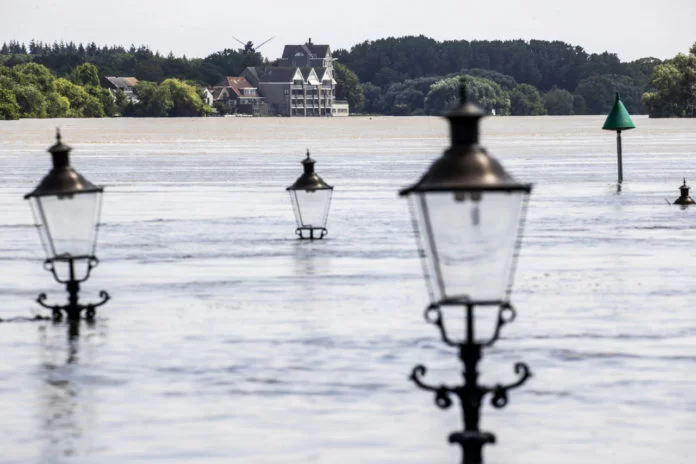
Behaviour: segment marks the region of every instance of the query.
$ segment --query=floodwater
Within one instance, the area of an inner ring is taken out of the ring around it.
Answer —
[[[428,382],[456,384],[460,370],[455,354],[421,316],[428,299],[405,201],[397,196],[398,189],[414,181],[449,143],[445,119],[375,117],[320,119],[240,118],[181,119],[27,120],[0,123],[0,319],[45,314],[33,300],[45,291],[49,302],[63,302],[67,294],[42,267],[43,252],[24,196],[49,169],[55,126],[61,126],[63,141],[73,147],[72,164],[92,182],[106,186],[97,255],[101,261],[79,296],[93,302],[104,288],[113,299],[99,309],[94,326],[82,325],[79,338],[69,341],[66,324],[18,320],[0,323],[0,463],[455,463],[461,451],[446,442],[449,432],[461,429],[458,406],[445,411],[436,408],[431,394],[418,389],[406,378],[415,364],[426,364]],[[499,410],[484,404],[481,428],[496,433],[498,443],[485,449],[486,464],[691,463],[696,450],[696,207],[684,210],[672,205],[684,177],[696,186],[696,120],[656,120],[635,116],[636,130],[623,132],[624,186],[617,194],[615,133],[600,130],[604,117],[494,117],[483,120],[481,141],[519,180],[535,183],[512,299],[518,314],[496,345],[485,352],[480,371],[484,383],[512,382],[514,362],[528,362],[534,377],[510,394],[509,406]],[[311,150],[319,175],[336,187],[325,241],[296,241],[294,217],[285,188],[298,177],[306,148]]]

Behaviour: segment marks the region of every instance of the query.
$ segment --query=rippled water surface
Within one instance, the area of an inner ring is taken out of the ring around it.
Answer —
[[[73,147],[72,164],[93,182],[106,185],[98,251],[101,264],[83,287],[81,298],[94,301],[103,288],[114,298],[99,311],[94,326],[83,325],[78,339],[69,341],[65,324],[20,321],[0,323],[0,463],[455,463],[460,451],[446,442],[447,434],[460,428],[458,408],[436,409],[431,394],[416,389],[406,378],[414,364],[425,363],[431,383],[457,383],[460,369],[454,352],[440,343],[436,331],[421,318],[427,298],[405,202],[396,191],[415,180],[448,144],[447,122],[439,118],[254,119],[250,118],[153,120],[26,120],[0,123],[0,319],[40,313],[33,299],[44,290],[52,301],[63,302],[66,294],[41,265],[43,257],[28,205],[21,199],[48,170],[55,126],[61,126],[65,142]],[[535,377],[510,394],[510,405],[500,410],[484,405],[482,428],[496,433],[499,444],[485,448],[486,463],[691,463],[696,450],[696,211],[671,206],[684,176],[696,186],[696,120],[634,120],[638,128],[624,133],[624,187],[616,193],[615,134],[600,130],[604,117],[495,117],[482,122],[482,142],[519,180],[535,182],[513,296],[518,315],[480,365],[483,382],[512,382],[514,362],[525,360]],[[327,240],[310,243],[294,239],[294,220],[285,189],[301,172],[300,160],[308,147],[317,161],[317,170],[335,189]]]

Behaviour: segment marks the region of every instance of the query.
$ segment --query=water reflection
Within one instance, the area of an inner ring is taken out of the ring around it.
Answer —
[[[316,260],[313,247],[314,243],[297,240],[297,241],[294,247],[293,259],[294,271],[294,276],[313,277],[316,273]],[[307,282],[309,279],[302,278],[303,282]]]
[[[89,437],[89,432],[94,421],[95,412],[91,392],[86,392],[80,382],[81,375],[80,356],[81,340],[79,336],[79,322],[67,324],[67,337],[66,324],[58,323],[47,324],[39,328],[40,344],[39,397],[39,429],[42,443],[39,462],[53,462],[58,458],[78,455]],[[93,324],[88,324],[86,329],[93,329]]]

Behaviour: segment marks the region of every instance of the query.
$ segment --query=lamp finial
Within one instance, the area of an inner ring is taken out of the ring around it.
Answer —
[[[61,143],[61,138],[60,129],[58,126],[56,129],[56,137],[57,143]]]

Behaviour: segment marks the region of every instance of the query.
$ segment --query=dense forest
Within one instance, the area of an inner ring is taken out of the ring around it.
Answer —
[[[696,93],[692,86],[696,69],[696,45],[689,53],[664,62],[652,57],[622,63],[614,53],[589,54],[581,47],[558,41],[524,40],[492,41],[437,41],[421,35],[362,42],[347,50],[335,50],[335,76],[337,80],[337,98],[349,100],[352,113],[403,115],[441,114],[455,98],[458,77],[466,76],[472,97],[483,107],[502,115],[581,114],[603,114],[609,111],[617,90],[630,113],[659,117],[678,116],[694,116]],[[133,76],[145,82],[140,90],[143,95],[158,95],[155,86],[177,81],[192,86],[213,86],[225,76],[239,75],[246,66],[268,66],[272,63],[252,48],[225,49],[203,58],[164,56],[145,47],[99,46],[95,44],[54,43],[48,44],[32,41],[28,46],[17,42],[4,43],[0,49],[0,102],[16,90],[18,84],[9,85],[13,68],[25,69],[28,64],[40,65],[49,70],[56,82],[65,85],[60,78],[81,86],[74,74],[78,67],[86,63],[93,65],[100,75]],[[113,112],[105,109],[104,114],[168,115],[187,114],[191,112],[163,111],[118,107]],[[21,110],[21,117],[37,117]],[[92,95],[98,98],[96,86],[92,86]],[[43,88],[43,92],[50,94],[54,89]],[[79,113],[62,112],[77,117]]]
[[[449,41],[439,42],[424,36],[389,38],[357,44],[349,50],[336,50],[333,56],[355,73],[363,84],[365,99],[365,110],[369,112],[395,114],[430,114],[439,110],[441,106],[429,107],[426,103],[430,85],[461,74],[494,81],[503,92],[502,97],[510,100],[509,113],[514,114],[544,114],[544,108],[548,114],[601,114],[609,111],[616,91],[620,92],[625,105],[631,113],[645,113],[640,97],[648,89],[653,68],[662,62],[654,58],[645,58],[631,62],[622,62],[613,53],[589,54],[580,47],[558,41],[524,40],[492,41]],[[535,104],[527,104],[530,98]]]

